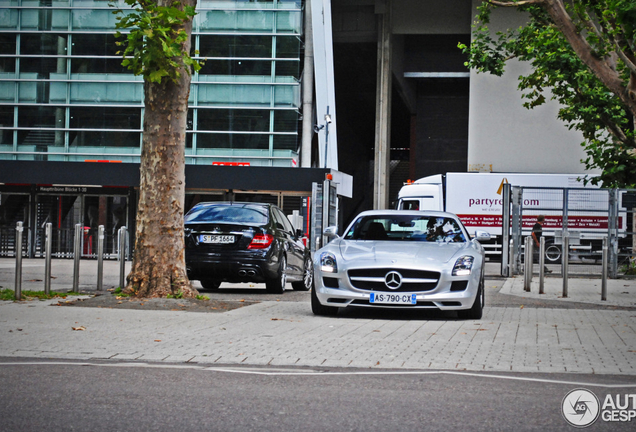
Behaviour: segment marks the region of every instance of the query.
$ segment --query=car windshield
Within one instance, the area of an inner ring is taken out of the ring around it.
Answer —
[[[457,221],[453,218],[425,215],[421,216],[415,215],[370,215],[358,218],[345,235],[344,239],[357,240],[374,240],[440,242],[466,242],[466,234]]]
[[[228,205],[211,204],[198,206],[192,209],[185,217],[185,223],[235,223],[244,224],[265,225],[268,221],[268,213],[267,208],[250,205]]]

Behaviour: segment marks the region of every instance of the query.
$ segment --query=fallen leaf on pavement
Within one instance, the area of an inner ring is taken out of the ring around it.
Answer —
[[[77,331],[83,331],[87,329],[83,326],[78,326],[80,327],[72,327],[72,330]]]

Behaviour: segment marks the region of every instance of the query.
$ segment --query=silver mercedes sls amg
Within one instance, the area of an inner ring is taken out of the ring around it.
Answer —
[[[389,210],[377,210],[360,213],[339,238],[336,227],[328,227],[324,234],[332,240],[314,254],[314,287],[311,294],[312,312],[317,315],[335,315],[339,309],[350,306],[369,307],[449,310],[456,310],[460,318],[471,319],[481,319],[484,302],[484,250],[479,241],[489,240],[490,236],[487,232],[477,231],[472,239],[457,216],[450,213],[440,212]]]

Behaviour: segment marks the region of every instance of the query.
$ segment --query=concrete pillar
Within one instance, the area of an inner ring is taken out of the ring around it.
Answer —
[[[305,7],[305,52],[302,89],[303,89],[302,113],[303,117],[302,124],[302,138],[300,156],[300,166],[306,168],[312,166],[311,155],[314,122],[313,105],[314,72],[313,55],[313,29],[311,13],[311,0],[306,0]]]
[[[376,119],[374,165],[374,209],[385,209],[389,207],[389,170],[390,154],[391,92],[392,88],[391,71],[391,45],[392,40],[391,29],[391,5],[390,0],[376,1],[376,10],[378,25],[378,58],[376,94]]]

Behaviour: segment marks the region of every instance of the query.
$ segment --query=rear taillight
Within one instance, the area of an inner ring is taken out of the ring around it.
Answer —
[[[273,241],[274,237],[270,234],[256,234],[247,249],[264,249],[270,246]]]

